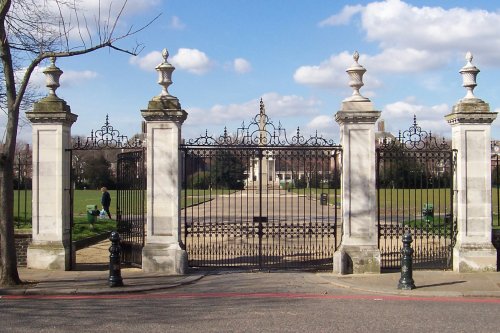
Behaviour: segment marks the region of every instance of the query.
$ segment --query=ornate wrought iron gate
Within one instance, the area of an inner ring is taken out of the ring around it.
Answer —
[[[381,268],[400,268],[402,237],[405,232],[410,232],[414,240],[412,245],[414,249],[414,268],[432,268],[447,269],[452,267],[452,252],[456,236],[456,222],[453,216],[453,188],[456,153],[445,141],[437,142],[430,132],[422,131],[414,117],[414,123],[409,129],[399,134],[399,138],[384,138],[377,149],[378,224],[379,236],[379,246],[381,253]]]
[[[308,139],[304,138],[299,131],[288,141],[284,128],[274,126],[265,113],[262,101],[261,109],[248,126],[242,125],[233,136],[225,131],[220,137],[204,136],[189,141],[180,147],[184,157],[183,173],[182,209],[181,214],[184,224],[183,233],[190,266],[331,269],[334,252],[338,244],[337,221],[339,210],[337,206],[337,194],[340,183],[339,167],[341,150],[339,146],[316,135]]]
[[[123,262],[141,266],[142,264],[142,250],[145,240],[145,202],[146,183],[145,154],[145,150],[139,150],[118,154],[117,165],[117,229],[121,237],[122,257]]]
[[[76,152],[87,151],[92,152],[101,151],[109,155],[112,159],[117,158],[117,227],[123,241],[122,261],[140,265],[142,247],[144,243],[145,199],[146,174],[144,170],[144,156],[145,152],[142,146],[142,141],[137,138],[130,139],[123,135],[110,124],[108,115],[106,115],[105,123],[99,130],[92,130],[90,136],[84,139],[77,137],[69,152],[71,186],[68,190],[70,195],[70,241],[72,241],[72,230],[74,226],[74,191],[76,183],[82,181],[80,177],[85,165],[83,157]],[[71,254],[71,258],[76,257]]]

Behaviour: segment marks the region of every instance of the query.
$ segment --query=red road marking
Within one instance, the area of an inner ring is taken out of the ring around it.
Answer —
[[[349,300],[399,301],[445,302],[454,303],[500,303],[500,298],[484,298],[462,297],[429,297],[407,296],[368,295],[331,295],[299,293],[174,293],[170,294],[135,294],[81,295],[8,295],[0,296],[0,300],[20,300],[29,299],[52,300],[75,300],[98,299],[126,299],[131,300],[154,299],[181,299],[212,298],[258,298],[291,299],[316,299]]]

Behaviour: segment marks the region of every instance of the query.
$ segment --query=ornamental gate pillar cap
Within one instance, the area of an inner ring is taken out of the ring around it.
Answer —
[[[359,93],[360,88],[364,85],[363,80],[363,76],[367,70],[363,66],[358,63],[359,58],[359,54],[356,50],[353,55],[354,62],[346,71],[350,78],[349,85],[353,90],[353,92],[351,96],[343,100],[341,104],[341,110],[336,114],[335,118],[337,122],[351,119],[348,121],[370,122],[374,122],[378,119],[380,112],[374,110],[373,104],[370,99],[363,96]],[[355,120],[349,113],[356,113]]]
[[[168,62],[169,52],[165,47],[162,52],[163,62],[161,63],[155,68],[158,73],[158,84],[162,86],[162,91],[159,95],[154,98],[159,99],[176,99],[176,97],[171,95],[168,90],[168,87],[173,83],[172,78],[172,74],[175,69],[175,67]]]
[[[182,123],[187,117],[187,112],[183,110],[177,97],[174,96],[169,93],[168,88],[172,83],[172,74],[175,69],[175,67],[168,62],[169,51],[165,48],[162,52],[163,62],[158,65],[155,68],[158,73],[158,84],[163,87],[160,94],[154,97],[149,101],[147,109],[141,111],[143,118],[147,121],[172,121]]]
[[[55,65],[56,59],[55,57],[50,57],[51,64],[42,71],[45,75],[45,82],[48,89],[48,95],[41,101],[60,101],[61,99],[57,96],[56,91],[60,85],[59,81],[60,77],[63,73],[61,69]]]
[[[467,91],[466,96],[462,99],[479,99],[473,95],[473,90],[477,85],[476,80],[477,74],[481,71],[477,67],[472,64],[473,55],[470,51],[466,53],[465,58],[467,62],[466,64],[459,72],[462,76],[463,83],[462,85]]]
[[[451,113],[445,116],[446,121],[453,126],[457,124],[491,124],[496,119],[497,113],[495,112],[490,112],[490,105],[481,99],[474,96],[473,91],[477,85],[476,80],[477,75],[480,71],[477,67],[472,64],[473,56],[471,52],[467,52],[465,58],[467,62],[465,66],[458,72],[462,75],[463,84],[462,85],[467,91],[466,96],[458,101],[458,103],[454,105]]]
[[[71,107],[66,102],[66,101],[58,97],[56,93],[57,88],[60,86],[59,81],[60,77],[63,73],[63,71],[55,65],[56,59],[55,57],[50,57],[51,64],[42,71],[46,76],[45,80],[48,90],[48,95],[33,104],[33,110],[26,112],[26,117],[33,123],[62,123],[70,125],[76,121],[78,115],[71,113]]]
[[[366,70],[363,66],[358,63],[359,58],[359,54],[356,50],[353,55],[354,62],[346,71],[350,77],[349,85],[353,90],[352,95],[344,100],[344,102],[352,102],[359,101],[364,102],[369,101],[369,99],[361,95],[359,91],[362,86],[364,85],[363,80],[363,76]]]

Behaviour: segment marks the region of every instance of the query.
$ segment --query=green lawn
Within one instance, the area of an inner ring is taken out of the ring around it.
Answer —
[[[424,204],[433,204],[435,213],[442,212],[440,213],[450,212],[451,207],[450,188],[445,189],[380,189],[379,196],[381,211],[388,211],[395,210],[397,206],[399,210],[402,207],[411,212],[421,212]]]
[[[449,189],[380,189],[381,210],[390,211],[391,207],[404,206],[406,210],[420,212],[424,203],[432,203],[436,213],[445,211],[449,212],[451,205],[449,201]],[[21,229],[31,229],[31,191],[25,191],[21,190],[14,193],[14,212],[16,228]],[[101,208],[100,204],[101,192],[98,190],[74,190],[74,213],[75,225],[79,221],[86,221],[86,206],[92,204],[97,205],[99,210]],[[216,195],[234,193],[234,190],[198,190],[183,190],[181,193],[181,204],[182,208],[208,201]],[[300,195],[305,195],[313,197],[319,200],[321,193],[327,193],[329,197],[329,203],[340,203],[341,190],[337,190],[337,195],[336,197],[334,189],[328,189],[312,188],[298,189],[294,188],[292,191]],[[492,194],[493,228],[500,229],[500,209],[498,201],[498,191],[493,189]],[[112,204],[110,208],[113,217],[116,216],[116,191],[109,190],[112,200]]]
[[[445,223],[444,217],[436,217],[427,220],[423,219],[419,219],[407,222],[404,222],[404,225],[407,225],[413,228],[419,229],[427,232],[434,235],[439,236],[444,236],[446,237],[451,236],[452,229],[452,225],[449,223]]]
[[[29,222],[31,226],[32,205],[31,207],[31,190],[15,190],[14,193],[14,221],[19,225],[24,225]]]
[[[31,190],[27,191],[15,191],[14,202],[14,217],[16,224],[16,228],[21,229],[31,229],[32,208],[31,203]],[[75,224],[79,221],[86,221],[86,205],[97,205],[97,209],[101,210],[101,194],[100,190],[74,190],[74,218]],[[211,200],[213,196],[221,194],[227,194],[234,193],[234,190],[225,190],[220,189],[216,190],[189,190],[181,192],[181,204],[182,208]],[[114,218],[116,215],[116,190],[109,190],[112,199],[111,203],[110,212]],[[186,201],[185,199],[185,193],[187,196]]]
[[[96,222],[92,224],[88,222],[86,216],[84,217],[79,217],[74,219],[74,224],[72,232],[72,240],[76,241],[94,236],[100,234],[111,231],[116,230],[116,220],[102,219],[97,218]]]
[[[493,186],[492,191],[492,206],[493,218],[492,225],[494,229],[500,229],[500,219],[499,221],[500,212],[499,189]]]

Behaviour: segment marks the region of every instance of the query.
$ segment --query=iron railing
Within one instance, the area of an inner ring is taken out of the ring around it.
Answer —
[[[452,251],[456,237],[456,222],[453,216],[454,176],[456,153],[445,141],[439,142],[429,133],[421,130],[414,117],[413,126],[401,133],[398,138],[388,139],[377,148],[377,171],[379,248],[381,252],[381,267],[385,269],[400,268],[402,238],[405,232],[410,231],[414,239],[413,247],[415,251],[413,259],[415,268],[432,268],[447,269],[452,267]]]

